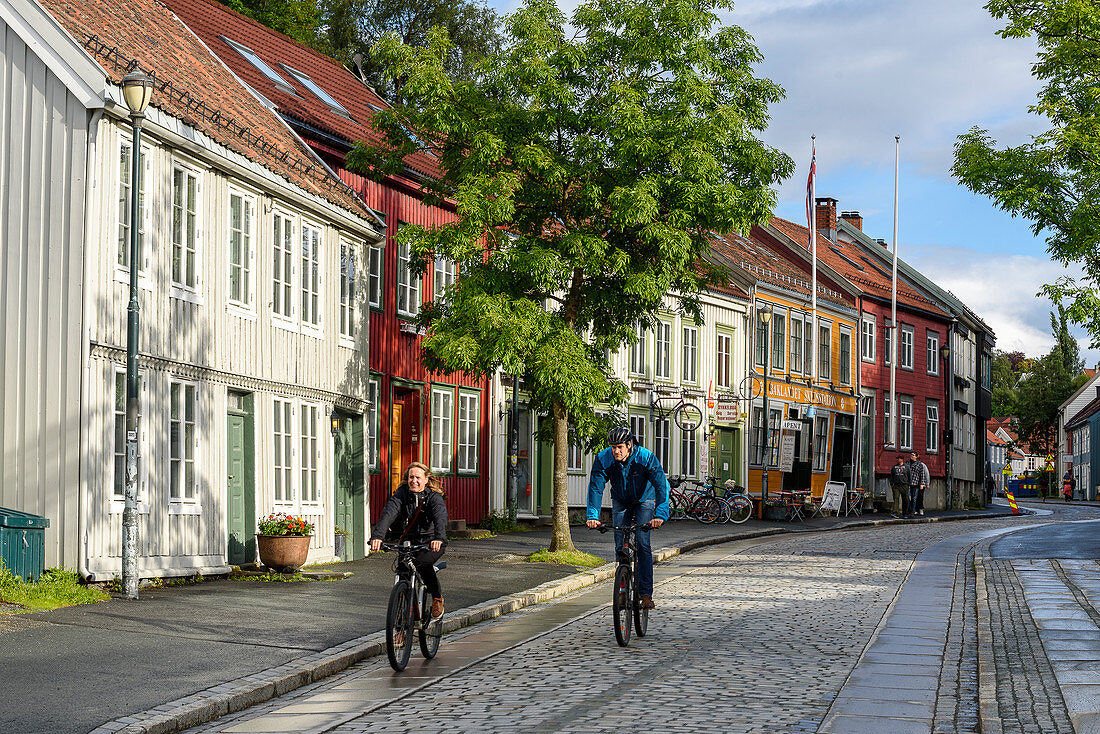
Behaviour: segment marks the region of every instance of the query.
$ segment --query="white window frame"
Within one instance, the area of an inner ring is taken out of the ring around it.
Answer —
[[[384,262],[385,247],[372,245],[369,252],[368,297],[369,308],[381,310],[384,306],[384,295],[383,291],[384,277]]]
[[[730,389],[732,385],[732,349],[733,335],[719,329],[716,333],[716,372],[715,383],[718,388]]]
[[[852,329],[843,325],[839,327],[838,348],[838,381],[841,386],[851,386],[853,381],[852,376],[853,371],[852,366],[853,359],[852,340]],[[844,343],[847,338],[847,356],[845,356]],[[844,376],[847,371],[847,377]]]
[[[115,279],[125,283],[129,282],[130,232],[131,185],[133,141],[130,136],[120,135],[118,151],[114,161],[117,166],[118,196],[118,204],[115,208],[117,238],[116,242]],[[138,271],[140,287],[152,289],[150,271],[152,245],[150,241],[151,225],[151,207],[148,199],[152,152],[152,146],[141,144],[141,155],[143,164],[139,173],[141,177],[139,195],[139,257],[140,261]],[[124,148],[130,150],[130,156],[125,166],[121,160]]]
[[[584,469],[583,462],[583,450],[576,437],[574,428],[570,427],[568,435],[567,472],[574,473],[582,473]]]
[[[295,441],[295,431],[297,412],[295,401],[274,396],[272,403],[272,421],[270,425],[270,437],[272,441],[273,505],[282,509],[294,508],[297,503],[297,476],[295,470],[297,448]]]
[[[832,329],[831,324],[819,324],[818,334],[819,336],[819,343],[815,346],[818,350],[818,378],[824,380],[831,380],[831,339]]]
[[[664,468],[669,467],[670,453],[671,419],[667,417],[666,418],[654,420],[654,433],[653,452]]]
[[[452,387],[433,386],[431,393],[431,437],[430,466],[433,472],[441,474],[451,474],[453,465],[454,391]]]
[[[688,478],[694,478],[698,476],[699,469],[698,442],[695,431],[684,431],[680,431],[681,436],[680,449],[680,476]]]
[[[939,332],[931,330],[926,330],[926,347],[927,363],[926,372],[930,375],[939,375],[939,362],[940,358],[939,354],[940,338]]]
[[[671,363],[672,337],[671,338],[672,326],[670,322],[658,319],[655,325],[655,361],[654,370],[656,379],[667,380],[672,380]]]
[[[298,454],[299,476],[299,506],[314,512],[321,505],[323,497],[323,486],[321,472],[322,434],[321,430],[322,420],[327,424],[327,417],[323,412],[320,404],[302,401],[299,405],[298,442],[299,450]]]
[[[636,341],[630,346],[630,375],[643,376],[647,375],[646,354],[646,331],[642,325],[639,323],[635,325]]]
[[[358,348],[355,341],[358,329],[357,316],[358,296],[357,292],[360,243],[340,236],[339,292],[338,299],[339,340],[342,345],[351,348]]]
[[[681,381],[686,383],[697,384],[699,380],[698,367],[698,355],[699,351],[698,338],[699,330],[697,326],[684,324],[682,328],[682,350]]]
[[[299,290],[300,296],[299,311],[302,333],[319,338],[323,338],[324,290],[325,285],[323,253],[324,249],[324,231],[320,225],[303,218],[300,227],[301,235],[299,261]]]
[[[477,474],[479,470],[478,454],[479,448],[480,406],[480,393],[459,389],[458,396],[457,462],[457,474]]]
[[[173,164],[172,169],[170,211],[171,237],[170,297],[197,303],[201,303],[200,295],[202,266],[202,199],[203,189],[201,172],[195,168],[176,160]],[[184,196],[188,190],[187,182],[194,181],[194,199],[177,204],[177,178],[181,174],[184,178]],[[175,265],[178,250],[181,254],[181,278],[177,280]],[[177,232],[177,210],[181,211],[182,232]],[[179,239],[189,232],[191,239],[190,243]],[[187,276],[188,259],[190,259],[190,280]],[[187,216],[191,216],[191,226],[187,226]]]
[[[824,472],[826,468],[826,459],[828,455],[828,433],[830,420],[828,413],[823,412],[815,416],[813,431],[813,447],[812,470],[816,472]]]
[[[437,301],[441,298],[447,288],[454,284],[457,279],[457,268],[454,262],[446,258],[440,257],[436,257],[433,266],[433,299]]]
[[[170,378],[169,383],[167,474],[169,489],[170,513],[181,514],[200,509],[199,504],[202,492],[198,461],[200,446],[199,438],[200,424],[199,383]],[[186,409],[191,408],[191,421],[187,420]],[[187,432],[188,425],[191,429],[189,440]],[[189,467],[191,481],[187,480]],[[177,407],[183,414],[177,413]]]
[[[939,447],[939,401],[934,399],[926,399],[926,451],[931,454],[938,453]]]
[[[647,436],[646,427],[646,416],[642,415],[628,415],[628,424],[632,433],[635,437],[637,445],[647,446],[646,440]]]
[[[899,437],[899,448],[903,451],[907,451],[912,450],[913,446],[914,416],[913,412],[914,404],[913,398],[909,396],[899,396],[899,407],[898,411],[899,419],[898,423]]]
[[[378,457],[379,415],[380,381],[378,377],[373,376],[368,379],[368,397],[369,405],[365,414],[366,428],[366,446],[368,466],[371,471],[379,469]]]
[[[806,367],[804,359],[804,339],[803,335],[806,324],[805,320],[800,315],[792,313],[790,319],[789,350],[789,358],[790,372],[793,374],[802,374],[806,371]],[[796,332],[796,323],[798,327]]]
[[[125,504],[126,418],[126,368],[117,364],[111,374],[114,380],[113,441],[113,455],[109,514],[121,514]],[[148,513],[148,507],[146,503],[148,474],[146,458],[148,451],[143,408],[148,406],[148,394],[145,371],[139,370],[139,392],[137,494],[138,509],[140,513]],[[118,476],[122,477],[122,485],[115,482]]]
[[[786,329],[786,314],[774,310],[771,322],[771,357],[770,370],[786,371],[787,350]]]
[[[276,325],[297,331],[297,314],[298,294],[296,286],[298,263],[296,242],[298,229],[296,217],[287,211],[277,208],[273,211],[272,222],[272,320]]]
[[[766,346],[770,340],[767,339],[768,331],[768,326],[758,316],[756,320],[755,337],[755,341],[753,349],[754,365],[761,368],[764,368]]]
[[[900,328],[898,365],[901,369],[910,370],[914,370],[914,327],[903,323]]]
[[[413,274],[410,269],[411,255],[407,244],[397,243],[397,316],[412,320],[418,315],[421,303],[421,278]]]
[[[875,315],[864,315],[861,321],[861,360],[865,362],[874,363],[876,358],[876,343],[877,323]]]
[[[254,194],[230,186],[229,199],[229,210],[226,223],[226,268],[228,310],[243,316],[253,318],[255,314],[255,249],[257,198]],[[235,199],[239,199],[242,205],[241,252],[240,262],[235,262],[233,256],[233,242],[235,230],[232,225],[232,208]],[[239,268],[241,273],[242,292],[235,298],[232,292],[232,275],[234,268]]]

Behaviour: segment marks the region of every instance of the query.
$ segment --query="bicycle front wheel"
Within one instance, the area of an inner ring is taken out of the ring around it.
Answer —
[[[398,672],[403,671],[407,664],[411,653],[414,627],[413,618],[412,590],[405,580],[396,582],[391,592],[387,614],[386,643],[387,654],[391,667]]]
[[[631,634],[631,608],[635,591],[632,574],[629,566],[619,565],[616,571],[612,605],[614,630],[617,642],[621,646],[628,646]]]
[[[713,524],[724,516],[723,508],[720,499],[713,497],[702,497],[693,505],[696,510],[696,519],[706,524]]]
[[[641,600],[639,588],[635,582],[633,592],[633,611],[635,630],[639,638],[643,637],[647,634],[649,610],[643,608]]]
[[[427,659],[432,659],[437,654],[442,634],[442,616],[438,619],[431,619],[431,606],[432,596],[425,591],[422,609],[422,623],[419,632],[419,643],[422,654]]]
[[[732,495],[727,497],[731,509],[730,516],[730,521],[739,524],[745,522],[751,515],[753,507],[751,500],[743,495]]]

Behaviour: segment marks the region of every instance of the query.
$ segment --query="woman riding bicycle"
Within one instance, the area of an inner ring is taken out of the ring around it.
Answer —
[[[409,541],[414,544],[428,544],[430,549],[419,552],[415,558],[415,566],[433,599],[431,613],[434,620],[444,614],[444,604],[440,584],[433,565],[443,556],[446,543],[447,510],[441,487],[428,466],[420,462],[411,462],[404,473],[403,482],[389,499],[372,531],[370,545],[371,551],[378,551],[388,531],[395,521],[400,520],[404,529],[399,539]]]

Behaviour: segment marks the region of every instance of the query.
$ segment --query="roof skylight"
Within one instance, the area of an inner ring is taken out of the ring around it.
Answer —
[[[225,36],[218,37],[232,48],[250,63],[281,90],[290,94],[297,96],[296,90],[281,76],[267,64],[250,48],[232,40]]]
[[[329,94],[317,84],[306,74],[280,62],[279,65],[297,81],[311,92],[322,101],[334,112],[350,119],[350,115],[346,109]]]

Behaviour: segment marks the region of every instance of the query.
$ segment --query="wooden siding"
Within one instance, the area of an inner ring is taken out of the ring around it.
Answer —
[[[78,488],[80,479],[78,453],[67,449],[79,445],[81,436],[80,377],[82,335],[81,302],[88,134],[90,114],[10,27],[0,22],[0,79],[0,174],[4,182],[4,204],[0,219],[0,322],[5,326],[0,345],[0,443],[0,506],[42,515],[51,521],[45,533],[45,566],[78,565]]]

